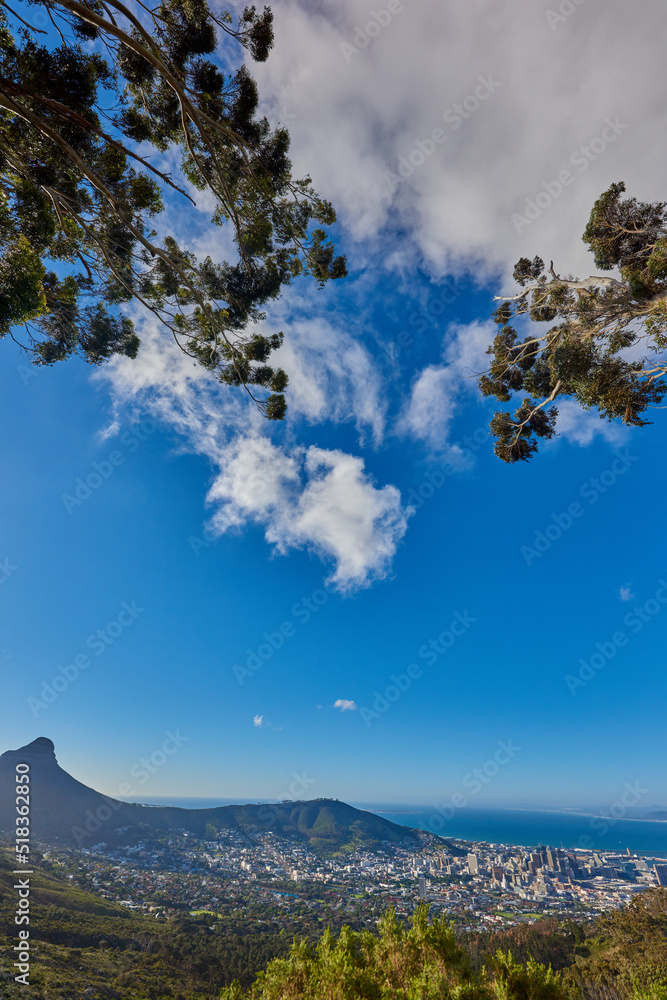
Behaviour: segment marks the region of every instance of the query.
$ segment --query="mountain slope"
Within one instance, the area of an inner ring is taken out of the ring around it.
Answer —
[[[412,829],[398,825],[372,813],[360,810],[337,800],[318,799],[306,802],[226,806],[210,809],[185,809],[164,806],[152,807],[122,802],[102,794],[76,780],[57,764],[53,742],[41,737],[19,750],[8,751],[0,756],[0,828],[8,832],[14,828],[14,787],[17,763],[26,763],[30,765],[31,817],[32,835],[45,840],[54,838],[72,841],[84,846],[97,842],[120,828],[142,826],[160,830],[185,830],[199,837],[211,838],[221,829],[268,830],[308,841],[314,849],[325,853],[386,842],[419,848],[424,836]]]

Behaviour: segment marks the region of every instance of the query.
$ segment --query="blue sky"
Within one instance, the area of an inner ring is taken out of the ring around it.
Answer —
[[[489,341],[491,302],[519,253],[558,253],[563,270],[591,269],[579,239],[591,202],[619,176],[642,198],[664,197],[648,159],[631,154],[659,116],[649,92],[630,121],[635,139],[610,148],[531,228],[518,233],[509,218],[610,114],[622,113],[624,78],[556,136],[544,154],[539,139],[539,95],[561,79],[556,103],[572,100],[559,59],[570,53],[566,23],[553,31],[545,15],[524,29],[548,48],[537,93],[525,99],[521,75],[532,72],[534,55],[525,55],[503,75],[493,115],[480,108],[450,155],[446,145],[395,193],[383,188],[385,172],[432,131],[426,126],[474,88],[478,75],[495,71],[488,22],[459,24],[476,68],[423,66],[418,51],[452,5],[403,12],[400,74],[415,76],[394,119],[386,111],[398,36],[389,29],[347,65],[342,49],[368,12],[350,2],[343,15],[287,3],[277,18],[277,50],[259,76],[268,111],[289,119],[297,171],[312,170],[315,186],[341,208],[336,238],[351,262],[349,279],[317,293],[298,283],[269,314],[267,326],[286,332],[285,364],[292,378],[291,417],[280,427],[265,426],[231,390],[212,387],[169,350],[160,332],[141,319],[141,358],[96,373],[76,362],[32,373],[12,343],[3,342],[1,467],[5,486],[0,497],[0,631],[3,750],[48,735],[65,769],[110,795],[129,781],[136,799],[166,795],[287,798],[296,775],[306,776],[304,795],[370,802],[437,802],[460,790],[465,775],[494,758],[500,742],[518,748],[468,804],[600,805],[615,802],[629,781],[647,789],[640,805],[667,802],[664,768],[664,641],[667,607],[654,599],[667,575],[663,520],[665,420],[632,435],[564,406],[560,437],[529,465],[508,467],[495,458],[485,428],[493,407],[477,397],[471,375]],[[512,163],[482,167],[501,127],[519,121],[517,140],[529,163],[504,191]],[[168,225],[189,227],[195,246],[224,252],[225,236],[172,205]],[[312,92],[293,83],[321,65],[314,97],[328,104],[329,156],[312,146],[323,119],[314,116]],[[158,753],[169,731],[181,744],[143,783],[131,775],[140,760]],[[590,80],[592,58],[605,81],[611,60],[589,40],[576,55],[582,81]],[[463,224],[471,193],[477,192],[487,215]],[[430,111],[420,99],[437,71],[444,75]],[[622,8],[611,5],[610,40],[624,33]],[[363,115],[349,104],[349,91],[364,82]],[[378,145],[369,151],[357,141],[364,122]],[[581,28],[595,18],[593,1],[576,13]],[[93,475],[89,496],[76,495],[77,482]],[[431,656],[428,646],[440,636],[448,648]]]

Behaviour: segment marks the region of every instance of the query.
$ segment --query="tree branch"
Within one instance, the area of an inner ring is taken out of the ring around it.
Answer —
[[[196,204],[187,192],[171,180],[170,176],[154,167],[143,157],[135,153],[126,146],[110,136],[97,126],[90,122],[83,116],[54,99],[45,98],[3,77],[0,77],[0,89],[35,101],[42,104],[67,119],[96,134],[110,145],[137,161],[167,184],[184,196],[194,205]]]
[[[507,297],[495,296],[493,301],[518,301],[524,298],[532,291],[539,290],[546,291],[558,286],[565,286],[574,290],[583,290],[594,287],[615,287],[626,289],[626,285],[614,278],[606,276],[592,276],[582,280],[572,280],[557,278],[550,282],[538,282],[525,288],[522,292],[516,295]]]

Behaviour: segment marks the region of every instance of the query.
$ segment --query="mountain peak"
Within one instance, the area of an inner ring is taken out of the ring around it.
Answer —
[[[7,755],[29,758],[33,759],[37,758],[43,760],[47,759],[56,761],[55,752],[55,747],[53,741],[45,737],[38,737],[30,743],[13,751],[11,750],[6,752]]]

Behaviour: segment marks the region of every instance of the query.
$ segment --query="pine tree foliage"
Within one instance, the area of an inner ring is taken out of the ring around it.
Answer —
[[[272,12],[247,6],[235,24],[229,13],[215,13],[205,0],[164,0],[152,8],[137,0],[18,0],[17,4],[0,3],[0,336],[17,336],[16,327],[24,326],[33,362],[47,366],[76,354],[95,365],[114,355],[136,356],[140,341],[121,305],[138,301],[171,331],[180,347],[224,383],[245,387],[270,419],[283,417],[287,376],[268,362],[283,336],[248,335],[247,325],[264,317],[261,308],[297,276],[309,273],[319,284],[345,275],[345,259],[337,256],[324,228],[336,221],[332,206],[317,196],[309,179],[292,179],[287,131],[258,116],[258,89],[246,68],[223,73],[218,55],[221,45],[242,44],[255,60],[265,60],[273,43]],[[198,260],[172,236],[158,240],[153,220],[162,211],[164,194],[193,202],[167,172],[154,165],[155,153],[180,152],[182,170],[193,186],[215,200],[211,223],[232,226],[238,259],[231,261]]]
[[[646,409],[659,405],[667,389],[667,250],[667,203],[642,203],[633,198],[622,198],[626,185],[615,182],[595,203],[582,238],[594,255],[595,265],[603,271],[616,271],[617,277],[594,275],[582,280],[557,275],[552,264],[547,271],[541,257],[519,259],[513,276],[523,290],[513,296],[496,298],[500,304],[493,316],[499,330],[489,351],[493,361],[477,383],[482,393],[508,403],[516,393],[526,393],[516,412],[498,411],[491,420],[491,429],[496,437],[495,453],[506,462],[528,461],[537,450],[540,440],[554,436],[558,409],[552,405],[557,398],[570,397],[585,409],[597,408],[601,418],[618,419],[630,426],[646,426]],[[533,330],[522,340],[511,322],[520,317],[551,325],[544,334]]]

